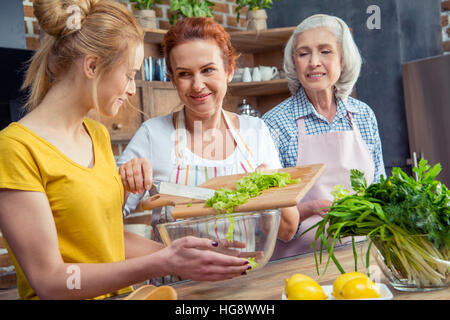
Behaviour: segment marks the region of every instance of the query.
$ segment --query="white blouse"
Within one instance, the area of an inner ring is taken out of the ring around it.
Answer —
[[[146,158],[150,161],[153,171],[153,179],[167,182],[175,165],[175,153],[176,135],[172,120],[173,114],[168,115],[154,118],[148,120],[143,123],[129,143],[126,148],[117,161],[117,166],[119,167],[128,161],[134,158]],[[276,148],[266,124],[260,119],[255,117],[244,115],[239,115],[239,133],[252,153],[257,165],[265,164],[272,169],[276,169],[281,168],[278,152]],[[212,160],[203,158],[195,154],[189,150],[184,150],[185,158],[188,158],[191,165],[214,167],[226,166],[232,163],[238,163],[244,160],[242,154],[236,147],[233,153],[224,160]],[[143,195],[135,194],[130,194],[124,207],[123,212],[125,216],[134,211]]]

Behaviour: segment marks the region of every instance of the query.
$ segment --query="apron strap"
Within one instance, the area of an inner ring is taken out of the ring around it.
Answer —
[[[354,132],[358,135],[361,140],[364,141],[362,137],[362,135],[357,125],[354,121],[351,112],[347,111],[347,117],[349,120]]]
[[[247,164],[252,172],[256,167],[256,162],[254,158],[253,154],[237,130],[235,130],[230,121],[224,110],[222,108],[222,114],[224,118],[226,124],[232,135],[232,136],[236,143],[238,148],[247,160]],[[177,159],[176,161],[176,165],[179,165],[181,160],[183,159],[183,151],[186,147],[186,131],[185,124],[184,109],[178,113],[178,117],[175,128],[176,130],[176,147],[175,145]]]
[[[347,111],[346,114],[346,116],[348,120],[349,121],[351,126],[354,131],[358,129],[354,121],[353,122],[353,118],[352,115],[350,111]]]
[[[252,152],[245,142],[241,135],[240,134],[233,126],[231,122],[223,109],[222,108],[222,113],[226,123],[239,149],[244,156],[251,171],[253,171],[256,169],[257,165]]]
[[[175,140],[176,163],[177,167],[180,163],[180,161],[183,157],[183,150],[186,145],[186,132],[184,114],[184,107],[178,114],[177,120],[175,122],[176,142]]]
[[[306,135],[305,119],[305,117],[301,117],[297,119],[297,123],[299,135],[300,137],[300,132],[302,135]]]

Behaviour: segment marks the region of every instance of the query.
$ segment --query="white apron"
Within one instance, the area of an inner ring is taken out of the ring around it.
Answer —
[[[222,166],[203,166],[192,164],[192,153],[187,147],[186,142],[187,138],[186,134],[184,110],[178,113],[178,118],[175,124],[176,133],[175,154],[175,162],[169,178],[169,182],[194,186],[202,184],[208,180],[215,177],[220,176],[253,172],[257,166],[253,154],[237,130],[235,130],[223,109],[222,115],[229,130],[237,146],[235,152],[240,152],[242,156],[237,158],[242,160],[231,164],[225,164]],[[235,223],[234,227],[233,240],[244,241],[249,244],[254,244],[254,227],[246,223]],[[228,229],[223,225],[212,223],[210,226],[205,226],[207,232],[218,238],[225,239]],[[156,224],[171,221],[167,214],[167,208],[162,208],[160,215],[156,213],[152,220],[153,230],[156,230]],[[157,285],[165,284],[180,280],[180,279],[174,276],[167,276],[163,278],[153,278],[150,283]],[[156,231],[154,240],[161,241]],[[254,248],[248,247],[247,250],[251,251]],[[235,156],[234,153],[230,156]]]
[[[322,175],[300,203],[307,202],[313,200],[333,200],[331,193],[336,185],[343,185],[345,189],[352,191],[350,179],[350,169],[358,169],[364,173],[368,185],[372,183],[375,169],[373,160],[366,144],[363,140],[361,134],[348,111],[347,116],[354,130],[333,132],[315,135],[306,135],[305,125],[303,116],[297,120],[298,130],[298,151],[297,166],[309,165],[319,163],[324,163],[327,167]],[[300,238],[296,238],[288,242],[283,242],[278,239],[272,260],[313,251],[312,244],[317,227],[309,231]],[[322,219],[320,216],[314,215],[301,222],[301,224],[298,234],[300,234]],[[316,248],[320,250],[320,239],[316,244]],[[347,243],[352,240],[351,239],[343,239],[343,243]],[[359,236],[359,240],[364,239]]]
[[[175,147],[176,151],[176,162],[170,176],[170,182],[196,186],[201,184],[214,177],[235,174],[246,173],[254,171],[257,165],[255,161],[252,153],[245,142],[240,135],[238,131],[235,130],[223,109],[222,111],[222,115],[229,130],[237,146],[237,151],[243,155],[243,160],[231,165],[217,166],[210,167],[191,165],[192,157],[191,159],[192,152],[186,147],[186,134],[184,112],[180,112],[176,124],[176,132],[177,138]]]

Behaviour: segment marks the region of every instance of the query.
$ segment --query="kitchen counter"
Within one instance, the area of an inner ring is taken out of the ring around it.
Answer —
[[[248,275],[235,278],[230,280],[218,282],[207,282],[185,281],[173,285],[177,292],[179,300],[280,300],[285,284],[285,279],[296,273],[302,273],[310,276],[314,279],[318,279],[316,272],[314,257],[312,253],[270,262],[262,269]],[[386,283],[395,297],[392,299],[405,300],[450,300],[450,287],[444,290],[440,290],[425,292],[401,292],[393,289],[385,279],[384,275],[380,274],[381,282]],[[347,246],[336,249],[335,254],[345,271],[349,272],[354,270],[354,261],[351,246]],[[325,275],[318,280],[319,284],[324,285],[332,285],[334,280],[341,274],[332,261],[331,261]],[[0,290],[0,300],[9,300],[18,299],[17,289],[12,289],[8,290]],[[358,270],[365,273],[365,268],[359,256],[358,259]],[[326,262],[327,254],[323,254],[323,264],[319,267],[322,272]],[[357,246],[358,257],[361,253],[361,243]],[[371,265],[376,267],[376,263],[372,257]]]
[[[173,285],[177,292],[179,300],[280,300],[285,286],[285,279],[296,273],[303,273],[317,280],[317,276],[314,255],[311,253],[270,262],[262,269],[244,276],[221,282],[203,282],[187,281]],[[395,299],[402,300],[450,300],[450,287],[444,290],[440,290],[425,292],[401,292],[393,289],[379,270],[381,282],[387,284]],[[354,260],[351,245],[336,249],[335,254],[339,262],[346,272],[354,271]],[[340,275],[339,271],[331,260],[326,273],[318,281],[320,285],[332,285],[335,279]],[[357,245],[358,261],[358,270],[365,273],[365,268],[360,258],[361,244]],[[323,262],[319,269],[322,271],[325,265],[328,254],[323,254]],[[371,257],[371,266],[377,266],[375,260]]]

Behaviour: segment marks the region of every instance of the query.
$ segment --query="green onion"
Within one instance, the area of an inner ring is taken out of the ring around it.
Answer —
[[[417,176],[417,180],[403,172],[400,168],[393,168],[392,175],[388,178],[381,177],[380,182],[367,186],[363,173],[357,170],[351,170],[351,181],[354,195],[340,186],[336,186],[332,193],[334,200],[329,212],[324,215],[324,219],[308,229],[303,234],[317,227],[313,243],[317,274],[319,274],[318,264],[322,262],[322,247],[326,248],[329,254],[323,274],[326,272],[329,263],[332,259],[340,271],[344,271],[333,253],[335,241],[341,241],[343,237],[367,236],[369,242],[365,262],[367,270],[369,269],[370,252],[373,244],[380,252],[384,259],[385,264],[398,275],[419,286],[428,286],[439,285],[445,282],[450,270],[448,263],[450,255],[450,192],[445,185],[435,179],[441,169],[440,163],[430,168],[426,160],[421,159],[418,167],[413,169]],[[355,263],[355,270],[357,270],[357,253],[355,247],[354,239],[352,239],[352,246]],[[316,258],[316,241],[321,241],[319,262]],[[327,241],[332,241],[330,246]]]

